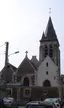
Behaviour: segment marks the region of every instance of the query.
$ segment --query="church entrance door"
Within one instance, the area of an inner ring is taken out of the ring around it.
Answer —
[[[43,84],[44,87],[50,87],[51,85],[49,80],[45,80]]]

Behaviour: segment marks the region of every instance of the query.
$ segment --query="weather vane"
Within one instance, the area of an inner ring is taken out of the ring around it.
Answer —
[[[49,8],[49,16],[51,16],[51,8]]]

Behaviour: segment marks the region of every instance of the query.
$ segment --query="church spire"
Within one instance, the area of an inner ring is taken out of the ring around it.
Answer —
[[[48,23],[46,28],[45,33],[43,33],[42,37],[40,41],[40,42],[49,41],[57,41],[58,45],[59,45],[59,44],[55,30],[51,19],[51,8],[49,8],[49,18]]]
[[[47,41],[58,41],[56,33],[54,29],[54,28],[51,17],[51,8],[49,8],[49,18],[47,26],[45,32],[45,36]]]
[[[51,18],[50,16],[48,22],[45,33],[46,40],[51,41],[58,41],[57,38],[56,32],[55,32]]]
[[[42,37],[40,41],[40,42],[49,41],[57,41],[58,42],[58,46],[59,44],[56,33],[54,29],[54,27],[50,16],[48,22],[45,32],[46,33],[43,33]]]

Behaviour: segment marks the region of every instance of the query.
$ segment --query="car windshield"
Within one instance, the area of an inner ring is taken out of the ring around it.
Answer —
[[[57,99],[55,98],[47,98],[49,99],[45,99],[45,101],[53,102],[57,102]]]
[[[27,105],[27,107],[25,108],[53,108],[52,105]]]

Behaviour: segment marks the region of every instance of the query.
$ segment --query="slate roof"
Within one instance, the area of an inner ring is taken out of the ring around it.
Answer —
[[[9,63],[8,63],[11,68],[12,68],[15,73],[17,69],[18,68],[13,65]]]
[[[27,58],[29,57],[25,57],[24,59],[19,66],[17,70],[16,75],[20,75],[23,76],[21,75],[31,74],[35,72],[36,68],[32,62]]]
[[[43,31],[42,37],[40,41],[41,43],[44,39],[45,42],[45,35]]]
[[[53,26],[53,24],[50,16],[48,22],[45,32],[45,35],[43,32],[42,39],[41,38],[40,42],[47,41],[57,41],[58,42],[57,36]]]
[[[39,67],[39,62],[37,58],[35,57],[37,56],[32,56],[31,61],[31,62],[35,67],[37,71],[38,65]]]
[[[11,82],[12,81],[12,77],[13,71],[14,73],[17,69],[17,68],[9,63],[8,62],[7,66],[3,66],[5,67],[1,70],[1,77],[2,79],[8,81],[6,82]]]

